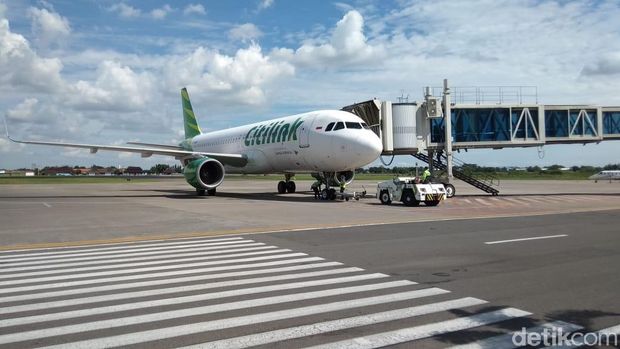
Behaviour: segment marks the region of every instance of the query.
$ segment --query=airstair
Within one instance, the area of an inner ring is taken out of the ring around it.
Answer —
[[[496,177],[489,174],[475,174],[471,171],[468,171],[464,163],[454,158],[453,176],[487,193],[494,195],[499,195],[499,190],[495,187],[499,186],[499,179]],[[434,159],[433,163],[433,167],[440,170],[445,171],[447,170],[447,166],[445,162],[446,159],[444,154],[438,159]],[[429,157],[423,153],[419,152],[412,155],[418,159],[430,164]]]

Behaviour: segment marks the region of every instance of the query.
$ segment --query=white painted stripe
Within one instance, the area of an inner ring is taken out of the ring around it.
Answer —
[[[43,260],[50,260],[55,258],[64,257],[90,256],[97,255],[107,255],[119,253],[119,251],[124,253],[131,252],[151,251],[162,250],[177,248],[186,246],[189,247],[201,245],[204,246],[220,246],[249,243],[250,242],[254,242],[254,240],[244,240],[239,238],[233,241],[211,242],[203,242],[191,243],[185,242],[161,244],[148,244],[143,247],[130,246],[126,247],[116,247],[106,248],[104,244],[100,248],[84,249],[76,250],[72,252],[60,251],[38,253],[18,254],[13,254],[6,257],[0,258],[0,262],[13,262],[20,261]]]
[[[243,243],[245,244],[240,244],[221,246],[209,246],[205,247],[193,245],[190,247],[179,247],[158,251],[124,253],[120,253],[111,255],[78,257],[72,258],[55,258],[52,260],[41,260],[25,262],[12,262],[2,263],[3,266],[46,266],[52,263],[59,265],[70,262],[83,261],[97,261],[101,260],[105,261],[110,260],[116,262],[121,258],[130,257],[134,258],[145,256],[160,256],[164,257],[167,255],[183,252],[200,251],[208,251],[208,254],[220,254],[227,253],[231,251],[241,251],[242,248],[247,249],[251,247],[262,246],[267,246],[263,243]],[[275,246],[270,247],[275,248]]]
[[[534,198],[528,197],[520,197],[521,200],[527,201],[532,203],[539,204],[543,202]]]
[[[516,204],[520,206],[526,205],[528,204],[524,202],[517,199],[513,198],[504,197],[505,200]]]
[[[459,345],[448,348],[451,349],[486,349],[509,348],[519,348],[513,341],[513,337],[515,334],[522,333],[519,331],[515,331],[506,334],[495,336],[468,344]],[[555,334],[560,328],[563,333],[568,333],[582,329],[581,326],[560,321],[550,323],[546,323],[542,325],[525,329],[529,333],[539,333],[542,339],[548,338],[550,333],[549,330],[556,331]],[[544,332],[545,328],[549,331]]]
[[[212,259],[273,253],[277,253],[291,250],[279,249],[278,251],[276,246],[259,246],[257,247],[232,249],[224,251],[199,251],[174,253],[164,255],[130,258],[121,258],[103,261],[87,261],[63,263],[53,263],[49,262],[43,265],[22,267],[4,268],[0,269],[1,274],[2,273],[36,270],[40,271],[37,275],[50,275],[49,268],[59,273],[63,273],[65,269],[59,269],[70,267],[92,265],[97,265],[87,269],[79,268],[82,270],[98,270],[106,268],[115,268],[123,265],[119,263],[126,262],[153,261],[147,264],[140,263],[140,265],[161,264],[170,262],[183,261],[182,257],[195,257],[210,256],[205,258]],[[8,275],[0,275],[4,277],[12,277],[20,274],[10,274]],[[204,258],[196,258],[195,260],[200,260]]]
[[[326,285],[343,284],[360,281],[371,280],[388,277],[388,275],[377,273],[342,277],[272,285],[238,289],[226,291],[178,297],[166,298],[146,301],[99,307],[90,307],[85,309],[21,317],[11,319],[6,318],[0,323],[0,327],[6,327],[67,319],[86,316],[108,314],[125,311],[171,305],[180,305],[193,302],[208,301],[216,299],[245,295],[250,295],[259,293],[279,291]],[[138,292],[137,297],[154,296],[168,296],[174,293],[166,292],[160,292],[153,290]],[[186,290],[191,291],[206,290],[212,288],[208,285],[197,285]],[[94,301],[102,302],[115,300],[116,297],[100,296]],[[70,306],[71,300],[62,302],[62,306]]]
[[[270,266],[321,261],[325,259],[318,257],[308,257],[288,260],[281,260],[270,262],[256,263],[237,265],[230,265],[217,267],[180,270],[136,275],[128,275],[106,278],[97,278],[85,280],[70,281],[66,281],[50,284],[46,284],[26,286],[20,286],[0,289],[1,294],[32,291],[39,290],[45,290],[53,288],[68,287],[73,287],[83,285],[97,284],[107,282],[112,282],[133,281],[143,279],[191,274],[202,272],[209,272],[250,268],[256,268]],[[246,272],[249,274],[260,274],[262,270],[253,270]],[[214,277],[224,277],[220,274],[215,274]],[[191,267],[198,267],[198,265]]]
[[[479,203],[485,206],[491,206],[494,205],[490,203],[485,200],[479,198],[475,198],[474,200]]]
[[[0,335],[0,344],[4,344],[47,337],[64,335],[81,332],[122,327],[192,316],[242,309],[246,309],[254,307],[307,300],[353,293],[386,289],[411,285],[412,283],[405,280],[349,287],[341,287],[312,292],[298,293],[226,303],[190,308],[151,313],[139,315],[129,316],[63,326],[19,332],[10,334]]]
[[[469,204],[473,203],[470,201],[472,200],[467,199],[462,199]]]
[[[199,333],[208,331],[219,330],[241,326],[252,325],[272,321],[288,319],[348,309],[395,302],[444,294],[450,292],[437,288],[424,289],[383,295],[315,305],[297,308],[292,308],[276,311],[222,319],[149,330],[120,335],[68,343],[64,343],[47,348],[87,348],[92,349],[134,344]],[[19,340],[19,336],[15,334],[15,338]]]
[[[267,256],[246,258],[242,258],[202,262],[198,263],[170,264],[162,266],[147,267],[118,270],[112,270],[97,272],[65,275],[67,274],[46,277],[30,278],[24,278],[17,280],[12,280],[0,281],[0,286],[10,286],[35,282],[44,282],[60,280],[67,280],[79,278],[94,277],[133,273],[138,273],[172,269],[187,268],[198,266],[217,265],[224,264],[248,262],[273,259],[279,259],[306,256],[308,255],[304,253],[290,253],[286,254],[274,255]],[[183,259],[188,261],[197,260],[202,260],[207,258],[191,259]]]
[[[46,207],[49,208],[53,207],[51,205],[45,202],[41,203]]]
[[[607,345],[609,342],[609,347],[618,347],[620,344],[620,325],[607,328],[594,332],[593,332],[596,336],[610,336],[606,338],[602,337],[602,345]],[[585,338],[581,337],[577,339],[574,339],[568,343],[563,343],[560,345],[554,345],[545,347],[545,348],[564,349],[570,349],[577,348],[583,346],[587,344],[592,344],[593,338],[591,334],[587,339],[589,343],[585,343]]]
[[[179,292],[245,285],[277,281],[343,274],[363,271],[363,269],[354,267],[333,269],[310,272],[263,277],[251,278],[217,282],[203,283],[196,285],[182,286],[131,292],[118,293],[102,296],[95,296],[79,298],[72,298],[68,300],[53,301],[36,303],[31,300],[28,304],[9,306],[0,309],[0,314],[5,314],[43,309],[48,309],[71,305],[72,306],[97,302],[104,301],[120,300],[144,296],[163,295]],[[158,286],[182,282],[195,281],[203,281],[216,278],[222,278],[218,275],[201,275],[201,276],[132,283],[120,285],[106,286],[89,288],[75,291],[82,291],[82,293],[72,293],[75,294],[80,294],[106,291],[158,285]],[[65,291],[36,294],[36,296],[44,295],[46,298],[58,296]],[[293,267],[281,268],[267,269],[271,271],[279,271],[282,269],[289,269]],[[239,272],[229,273],[228,276],[239,276]],[[247,275],[247,271],[242,273]]]
[[[207,348],[212,349],[245,348],[315,335],[346,329],[376,324],[384,322],[414,317],[458,308],[462,308],[487,303],[486,301],[474,298],[463,298],[447,301],[405,308],[382,312],[311,324],[265,332],[200,344],[184,347],[182,349],[190,349]]]
[[[532,240],[549,239],[555,238],[566,237],[569,235],[565,234],[560,234],[558,235],[542,236],[536,237],[522,238],[516,239],[504,240],[485,242],[484,244],[490,245],[495,244],[508,243],[513,242],[528,241]]]
[[[360,337],[309,347],[314,349],[323,348],[371,348],[375,348],[398,344],[443,334],[472,328],[486,325],[519,317],[531,315],[531,313],[513,308],[507,308],[499,310],[435,323],[407,328],[391,331]]]

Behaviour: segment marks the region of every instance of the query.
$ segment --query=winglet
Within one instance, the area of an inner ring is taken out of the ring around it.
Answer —
[[[202,133],[195,116],[193,110],[188,93],[186,88],[181,89],[182,105],[184,121],[185,138],[190,139]]]
[[[8,124],[6,116],[4,118],[4,123],[6,135],[7,138],[12,141],[14,142],[16,141],[12,139],[9,134]]]

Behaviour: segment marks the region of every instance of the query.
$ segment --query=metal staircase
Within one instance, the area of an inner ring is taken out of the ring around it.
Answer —
[[[499,190],[494,187],[499,185],[499,181],[496,177],[485,174],[478,174],[468,173],[464,169],[464,163],[458,160],[452,159],[456,166],[453,169],[453,176],[485,192],[494,195],[494,196],[499,194]],[[434,167],[443,171],[447,170],[446,163],[440,160],[445,160],[445,154],[439,160],[435,159],[433,162]],[[413,154],[414,157],[427,163],[429,163],[429,159],[426,154],[418,152],[419,153]]]

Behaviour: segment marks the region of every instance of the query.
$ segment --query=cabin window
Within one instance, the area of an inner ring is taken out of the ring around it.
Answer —
[[[346,127],[349,129],[361,129],[362,127],[359,123],[355,122],[346,122]]]
[[[332,122],[328,124],[325,130],[325,132],[327,132],[331,131],[333,127],[335,124],[335,122]]]
[[[333,130],[335,131],[337,130],[344,129],[345,127],[343,122],[337,122]]]

